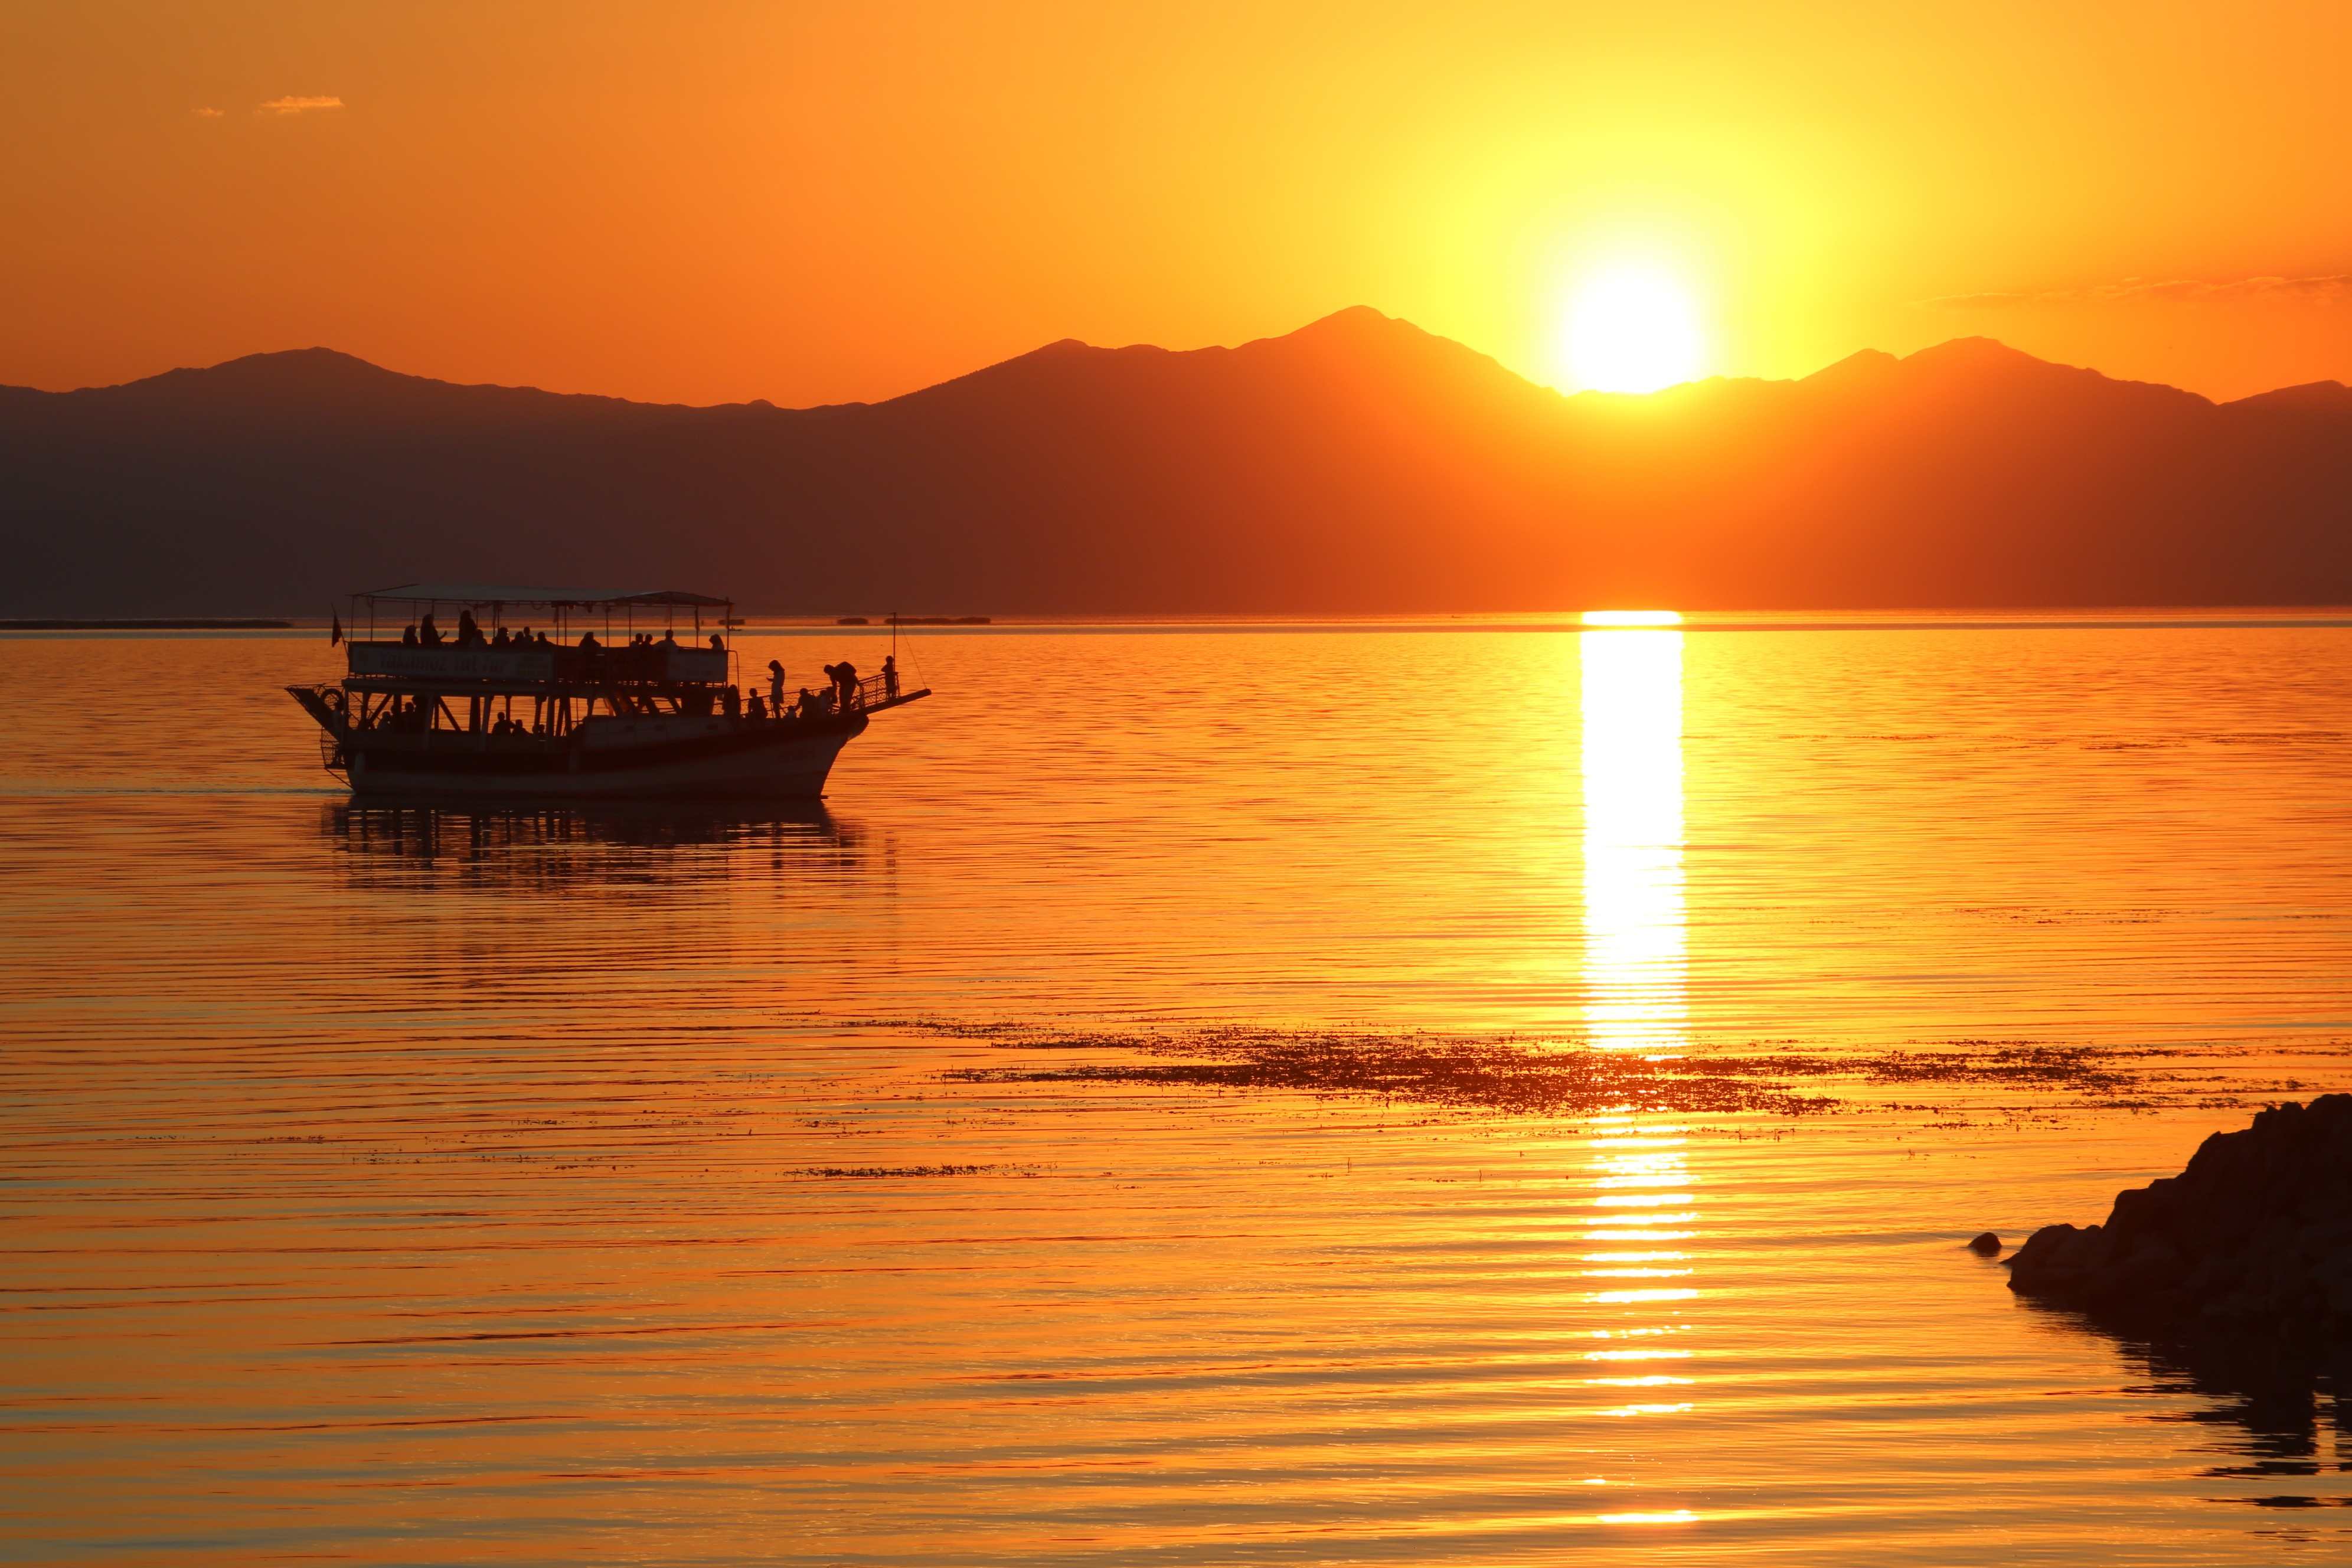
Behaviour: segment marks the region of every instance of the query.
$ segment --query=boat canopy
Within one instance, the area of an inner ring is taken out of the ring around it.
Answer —
[[[540,605],[589,608],[604,608],[644,605],[717,607],[731,605],[731,600],[675,590],[616,591],[454,583],[414,583],[366,592],[356,595],[359,599],[396,603],[459,605]]]

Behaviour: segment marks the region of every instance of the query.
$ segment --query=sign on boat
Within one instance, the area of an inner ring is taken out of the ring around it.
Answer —
[[[894,654],[879,673],[862,676],[846,663],[827,667],[822,687],[802,679],[791,701],[773,670],[759,672],[748,695],[738,682],[731,600],[679,591],[610,592],[457,584],[412,584],[352,596],[343,679],[285,689],[321,727],[321,762],[356,793],[554,799],[637,795],[816,800],[837,755],[878,713],[929,696],[928,689],[901,689]]]

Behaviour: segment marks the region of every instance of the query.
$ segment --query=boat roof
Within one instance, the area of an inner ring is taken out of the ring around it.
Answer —
[[[393,602],[458,605],[542,605],[553,606],[654,605],[720,606],[732,604],[729,599],[676,590],[613,591],[573,588],[428,582],[408,584],[361,593],[359,598]]]

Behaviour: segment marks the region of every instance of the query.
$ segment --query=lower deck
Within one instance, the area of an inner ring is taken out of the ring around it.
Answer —
[[[751,714],[625,702],[589,718],[570,714],[561,727],[490,719],[487,703],[467,700],[461,726],[441,693],[410,694],[399,702],[354,703],[343,688],[288,688],[320,725],[322,762],[357,794],[550,798],[640,796],[711,796],[803,801],[818,799],[842,747],[866,729],[871,714],[928,696],[928,691],[893,692],[843,710]]]

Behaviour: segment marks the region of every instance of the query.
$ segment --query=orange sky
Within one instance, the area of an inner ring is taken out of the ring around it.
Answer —
[[[1713,372],[1800,375],[1865,345],[1903,353],[1957,334],[1989,333],[2044,356],[2227,395],[2351,373],[2352,138],[2347,121],[2352,7],[2344,4],[1895,6],[1801,4],[1276,5],[117,5],[80,1],[0,7],[0,382],[65,387],[317,342],[420,374],[701,403],[763,396],[785,405],[888,396],[1064,336],[1193,347],[1279,332],[1361,302],[1472,344],[1537,379],[1566,384],[1559,326],[1577,278],[1629,258],[1683,277],[1698,298]]]

